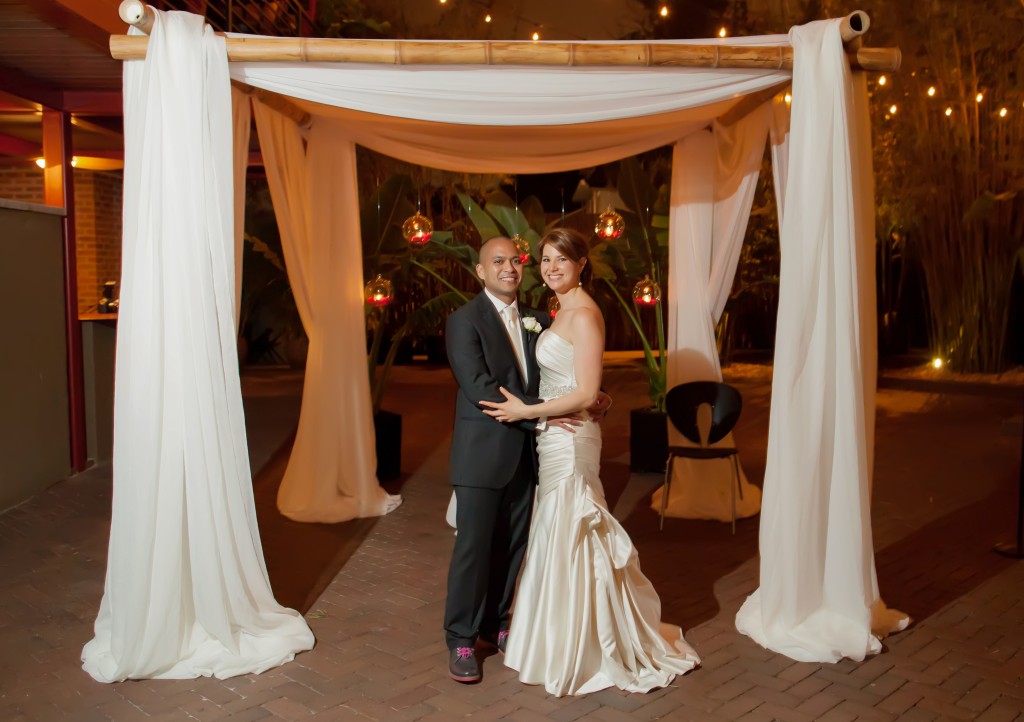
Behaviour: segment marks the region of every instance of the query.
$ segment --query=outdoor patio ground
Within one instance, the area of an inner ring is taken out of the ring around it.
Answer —
[[[298,413],[301,374],[282,370],[248,370],[243,379],[250,446],[260,517],[272,583],[296,599],[308,598],[307,618],[318,640],[316,649],[264,674],[236,678],[97,684],[80,669],[80,649],[89,638],[102,591],[109,518],[111,468],[102,466],[63,482],[0,516],[0,720],[394,720],[675,720],[1024,719],[1024,564],[993,554],[992,544],[1012,539],[1021,444],[1021,389],[994,396],[884,388],[879,394],[873,514],[878,580],[885,601],[914,616],[911,628],[886,640],[884,653],[859,663],[806,664],[766,651],[736,632],[732,620],[743,599],[757,586],[757,519],[743,520],[733,537],[727,524],[669,519],[661,532],[647,501],[659,478],[628,473],[628,410],[644,403],[644,379],[628,362],[614,362],[607,368],[606,383],[616,403],[604,426],[603,476],[609,502],[636,542],[644,570],[661,594],[665,619],[681,625],[703,659],[703,666],[666,689],[639,696],[607,691],[580,698],[552,699],[541,688],[525,686],[494,655],[483,660],[484,681],[467,687],[448,680],[441,623],[447,561],[454,537],[442,519],[448,499],[447,458],[454,390],[447,368],[399,367],[384,406],[404,414],[404,475],[398,486],[406,502],[390,516],[329,527],[292,524],[273,511],[274,473]],[[746,473],[758,484],[764,475],[770,384],[764,372],[729,376],[744,394],[745,406],[736,435]],[[306,575],[285,576],[281,568],[305,566]]]

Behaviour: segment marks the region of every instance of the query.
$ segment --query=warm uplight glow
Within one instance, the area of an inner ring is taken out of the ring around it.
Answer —
[[[934,97],[936,93],[936,89],[934,86],[930,86],[927,91],[927,95],[930,97]]]
[[[490,23],[492,20],[492,16],[489,14],[488,13],[485,17],[485,23]]]
[[[791,94],[787,93],[786,92],[784,99],[787,104],[789,104],[792,102],[792,98]]]
[[[883,86],[885,86],[887,82],[887,78],[885,75],[881,75],[878,79],[878,85]]]
[[[935,357],[931,363],[932,367],[936,369],[941,369],[944,364],[943,360],[941,358]]]
[[[981,103],[982,102],[984,97],[983,93],[980,93],[980,92],[976,95],[976,99],[975,97],[977,103]]]
[[[1003,118],[1008,114],[1008,109],[1004,107],[1000,109],[999,114],[1000,117]]]
[[[669,13],[669,11],[668,7],[663,5],[660,9],[659,13],[661,17],[667,17]]]
[[[892,114],[896,114],[897,110],[898,110],[897,105],[894,104],[889,107],[889,113]]]
[[[951,116],[953,111],[951,107],[947,107],[945,111],[945,115],[948,117],[949,116]]]
[[[532,36],[532,40],[537,41],[540,39],[540,36],[538,32],[534,32]]]
[[[727,35],[727,31],[725,27],[721,27],[719,30],[718,35],[721,38],[725,38]]]
[[[44,158],[39,158],[35,160],[36,165],[41,169],[45,169],[46,165],[45,160]]]
[[[78,158],[73,156],[70,163],[72,167],[76,167],[78,163]]]

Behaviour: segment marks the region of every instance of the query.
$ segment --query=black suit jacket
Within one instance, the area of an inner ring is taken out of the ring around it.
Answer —
[[[453,484],[496,489],[504,487],[511,479],[520,463],[525,442],[535,449],[535,421],[527,420],[512,424],[500,423],[483,413],[480,401],[504,401],[498,387],[503,387],[528,403],[538,403],[540,370],[536,360],[535,347],[539,334],[522,329],[524,349],[529,370],[529,382],[524,381],[516,356],[503,321],[488,296],[482,292],[449,316],[446,325],[446,345],[449,362],[459,387],[450,457],[450,479]],[[520,319],[533,315],[545,329],[551,322],[547,314],[519,305]],[[531,456],[536,466],[536,456],[534,452]]]

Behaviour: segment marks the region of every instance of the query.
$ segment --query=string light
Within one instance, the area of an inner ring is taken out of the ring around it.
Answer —
[[[439,0],[440,4],[445,5],[447,2],[447,0]]]
[[[660,16],[664,18],[668,16],[669,12],[668,6],[662,5],[659,11]]]
[[[540,38],[540,36],[538,32],[534,32],[532,36],[532,40],[534,41],[538,41]]]
[[[1008,108],[1004,107],[1000,109],[999,114],[1000,117],[1003,118],[1008,114]]]
[[[878,79],[878,85],[883,86],[885,86],[887,82],[887,78],[885,75],[881,75]]]
[[[719,30],[718,34],[720,38],[725,38],[727,35],[727,31],[725,27],[721,27]]]
[[[947,107],[945,111],[945,114],[947,117],[951,116],[953,111],[951,107]]]
[[[930,97],[934,97],[936,93],[936,89],[934,86],[930,86],[927,91],[927,95]]]
[[[890,114],[896,114],[898,109],[896,104],[894,104],[890,106],[889,111]]]
[[[784,97],[784,99],[785,103],[790,104],[792,101],[792,97],[790,93],[786,93]]]
[[[976,95],[975,99],[977,103],[981,103],[982,102],[984,98],[984,94],[980,92]]]
[[[485,23],[489,23],[492,22],[492,16],[489,14],[487,14],[484,19]]]
[[[937,357],[933,359],[931,364],[933,368],[937,369],[941,369],[943,366],[943,360]]]

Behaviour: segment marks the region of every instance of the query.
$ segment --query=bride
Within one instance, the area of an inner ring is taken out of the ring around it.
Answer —
[[[630,692],[645,692],[668,685],[674,677],[692,670],[700,661],[678,627],[661,623],[661,600],[640,569],[636,551],[625,531],[609,512],[599,476],[601,433],[598,423],[587,420],[573,433],[556,427],[538,434],[539,484],[527,553],[506,648],[505,664],[519,672],[522,682],[542,685],[555,696],[584,694],[614,686]],[[483,402],[489,415],[503,422],[581,412],[593,404],[601,385],[604,339],[603,316],[583,286],[589,275],[586,239],[570,229],[553,229],[542,240],[541,276],[558,297],[560,309],[552,324],[537,341],[537,359],[541,368],[540,391],[543,403],[528,406],[502,388],[506,402]]]

